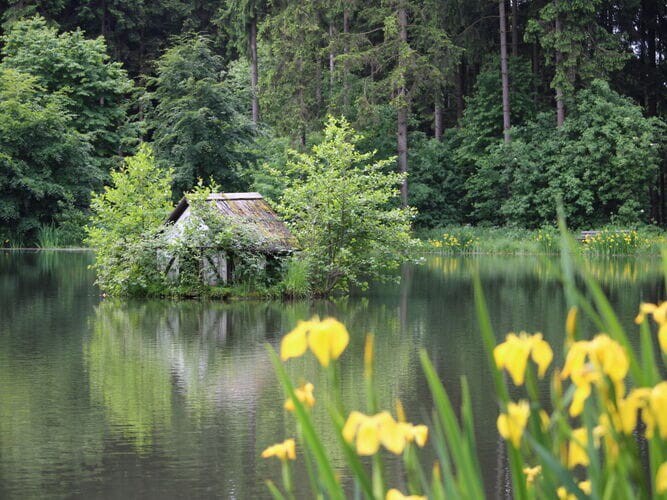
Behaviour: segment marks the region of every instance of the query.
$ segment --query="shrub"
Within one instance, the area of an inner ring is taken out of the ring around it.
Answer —
[[[310,266],[310,279],[313,292],[319,295],[327,295],[335,291],[347,291],[351,285],[366,287],[370,279],[385,279],[393,273],[415,243],[410,234],[410,224],[414,213],[413,209],[397,207],[398,187],[404,177],[400,174],[387,172],[393,164],[393,159],[374,161],[372,153],[360,153],[355,146],[361,138],[355,134],[346,120],[330,117],[325,129],[323,141],[312,148],[311,154],[292,152],[293,159],[288,164],[291,180],[281,199],[278,209],[289,223]]]
[[[144,295],[154,293],[163,285],[163,276],[157,269],[156,256],[160,241],[159,237],[163,224],[171,209],[171,184],[173,174],[171,170],[163,170],[157,167],[150,147],[144,143],[135,156],[127,157],[122,168],[111,172],[111,184],[100,193],[93,194],[91,204],[92,217],[86,229],[86,242],[95,252],[95,262],[92,267],[97,273],[97,283],[102,290],[113,295]]]

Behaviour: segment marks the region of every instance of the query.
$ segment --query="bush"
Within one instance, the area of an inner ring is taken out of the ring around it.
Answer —
[[[534,228],[556,221],[556,199],[562,199],[568,219],[574,228],[588,228],[614,222],[632,225],[646,220],[649,210],[648,186],[655,181],[661,154],[664,123],[657,119],[644,117],[641,108],[612,90],[603,81],[594,81],[591,87],[580,92],[562,128],[553,127],[554,116],[547,112],[514,131],[512,143],[506,145],[499,142],[487,148],[486,153],[477,159],[477,169],[467,182],[475,220]]]
[[[313,292],[319,295],[327,295],[335,291],[348,291],[351,286],[366,287],[370,279],[384,279],[394,272],[416,242],[410,237],[410,224],[414,213],[413,209],[397,207],[398,187],[404,177],[400,174],[387,172],[395,164],[393,159],[373,161],[373,153],[360,153],[355,146],[361,138],[355,134],[346,120],[330,117],[325,129],[323,141],[312,148],[311,154],[292,152],[293,158],[288,165],[291,180],[281,199],[278,209],[291,226],[310,268],[310,279]]]
[[[103,291],[113,295],[152,295],[163,287],[164,278],[157,268],[156,255],[161,243],[159,235],[162,230],[164,221],[172,209],[171,198],[172,171],[157,168],[150,146],[143,144],[135,156],[127,157],[123,168],[111,172],[111,184],[100,193],[93,194],[91,204],[92,217],[86,229],[86,242],[95,252],[95,262],[92,267],[97,273],[97,283]]]

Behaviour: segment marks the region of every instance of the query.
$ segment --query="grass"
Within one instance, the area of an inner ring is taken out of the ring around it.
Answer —
[[[508,227],[451,226],[447,227],[418,231],[417,235],[422,242],[423,251],[450,254],[497,254],[520,255],[545,254],[555,255],[559,253],[559,237],[557,228],[549,227],[532,230]],[[580,241],[578,246],[587,254],[604,256],[621,255],[659,255],[661,246],[667,243],[667,238],[664,231],[654,226],[646,226],[635,229],[612,227],[600,228],[598,234]],[[580,231],[572,231],[571,235],[576,238],[580,235]]]
[[[36,243],[38,248],[54,248],[62,246],[62,242],[63,243],[61,234],[58,228],[53,224],[43,224],[39,229],[37,235]]]
[[[304,260],[296,257],[292,257],[284,262],[284,277],[281,284],[284,295],[291,298],[295,298],[306,297],[310,295],[310,284],[308,263]]]

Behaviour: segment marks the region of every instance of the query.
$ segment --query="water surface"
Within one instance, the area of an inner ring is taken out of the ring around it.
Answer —
[[[404,266],[400,284],[373,287],[367,294],[329,302],[224,303],[187,301],[118,301],[101,299],[87,267],[92,256],[85,252],[0,252],[0,498],[268,498],[264,478],[279,479],[279,464],[258,458],[263,448],[293,434],[293,419],[282,410],[283,396],[276,382],[265,348],[267,343],[277,348],[281,336],[298,321],[314,314],[335,316],[347,325],[353,338],[340,363],[346,407],[364,409],[361,360],[364,334],[375,332],[378,389],[382,406],[389,408],[400,397],[411,421],[427,421],[432,404],[418,362],[418,349],[426,348],[456,405],[460,404],[460,375],[466,375],[471,388],[481,463],[488,493],[495,497],[506,489],[503,447],[495,432],[496,405],[475,320],[471,280],[472,270],[479,270],[498,338],[512,330],[542,331],[553,346],[562,346],[565,309],[563,294],[548,262],[539,257],[430,257],[421,265]],[[601,281],[625,324],[630,326],[640,300],[656,301],[662,294],[658,262],[648,259],[590,261],[589,267]],[[288,363],[293,380],[312,380],[319,389],[327,385],[315,361],[309,357]],[[323,440],[346,478],[334,435],[322,435]],[[323,412],[315,411],[315,419],[326,419]]]

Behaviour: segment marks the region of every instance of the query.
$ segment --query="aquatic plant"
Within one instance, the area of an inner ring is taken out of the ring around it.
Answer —
[[[37,246],[40,248],[56,248],[62,246],[62,238],[59,229],[52,222],[51,224],[44,224],[39,227],[37,234]]]
[[[563,325],[566,333],[562,365],[553,367],[554,351],[540,333],[510,333],[499,344],[492,329],[480,281],[475,278],[475,299],[478,323],[493,376],[494,393],[498,403],[497,433],[505,440],[514,498],[653,498],[667,495],[667,381],[660,369],[667,356],[667,304],[641,304],[636,320],[639,330],[639,348],[635,348],[608,301],[577,252],[578,245],[563,228],[561,239],[561,274],[570,309]],[[412,498],[483,498],[485,492],[476,451],[472,409],[466,378],[462,378],[462,404],[458,413],[425,351],[419,353],[422,367],[435,405],[429,425],[407,423],[402,404],[397,400],[394,412],[378,407],[374,381],[374,336],[367,336],[363,361],[366,408],[343,408],[337,361],[345,352],[350,335],[344,325],[331,318],[323,320],[316,318],[298,324],[282,341],[279,355],[269,347],[270,354],[296,423],[296,463],[303,459],[314,498],[345,498],[351,488],[355,496],[375,499]],[[292,358],[307,355],[309,349],[316,356],[329,380],[325,389],[306,384],[295,389],[285,365]],[[352,485],[342,485],[330,451],[319,437],[326,422],[311,415],[311,407],[323,404],[330,416],[328,424],[338,438]],[[291,468],[283,467],[283,489],[268,481],[270,490],[275,498],[294,498]],[[388,475],[385,467],[387,454],[402,457],[402,475]],[[538,394],[539,378],[550,382],[549,401]],[[421,448],[430,444],[437,459],[427,464]],[[576,288],[575,274],[583,281],[586,290]],[[591,335],[584,326],[591,322],[598,333]],[[658,330],[655,338],[652,325]]]
[[[649,246],[651,242],[648,238],[642,236],[635,230],[607,230],[600,231],[593,235],[587,235],[582,242],[584,249],[592,254],[603,255],[631,255]]]

